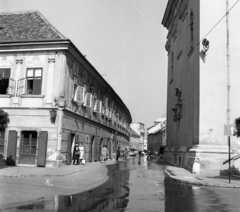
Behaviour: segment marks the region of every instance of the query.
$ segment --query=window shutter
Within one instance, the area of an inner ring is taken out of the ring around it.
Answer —
[[[116,114],[115,122],[118,122],[119,120],[119,114]]]
[[[97,109],[98,101],[100,100],[96,100],[94,104],[94,112],[98,112]]]
[[[85,93],[85,88],[80,86],[77,86],[77,89],[74,96],[74,101],[81,103],[85,102],[84,101]]]
[[[7,153],[7,157],[11,156],[14,161],[16,162],[16,157],[17,141],[17,131],[11,130],[9,130],[8,141]]]
[[[110,108],[106,107],[106,115],[108,119],[109,117],[109,109]]]
[[[109,117],[111,120],[112,116],[112,111],[113,110],[109,109]]]
[[[67,165],[70,165],[72,161],[72,157],[71,150],[72,144],[71,137],[72,139],[71,134],[71,133],[68,134],[67,147],[67,158],[66,156],[67,162],[66,160]]]
[[[115,111],[112,111],[112,124],[114,124],[115,120]]]
[[[14,90],[15,92],[15,80],[14,80],[10,78],[9,81],[8,94],[14,95],[15,94]]]
[[[94,111],[98,113],[101,113],[102,111],[102,101],[98,100],[96,100],[94,107]]]
[[[83,104],[87,107],[91,107],[92,105],[92,94],[91,93],[87,93],[85,99],[85,103]]]
[[[38,167],[45,167],[46,163],[47,151],[48,133],[47,131],[41,131],[39,132],[38,147],[37,164]]]
[[[105,115],[106,107],[104,105],[102,108],[102,114]]]
[[[20,79],[18,80],[17,91],[18,89],[17,94],[20,95],[25,94],[25,78]]]

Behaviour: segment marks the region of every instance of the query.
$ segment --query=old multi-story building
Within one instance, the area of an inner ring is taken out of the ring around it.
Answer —
[[[144,149],[144,137],[145,133],[144,124],[140,122],[134,122],[130,124],[130,127],[140,136],[139,141],[139,149],[142,150]]]
[[[240,82],[239,84],[240,74],[238,68],[240,64],[239,56],[240,52],[240,24],[239,20],[240,16],[240,3],[236,1],[222,0],[201,1],[199,0],[169,0],[165,12],[162,22],[163,26],[167,28],[168,32],[166,46],[168,57],[167,131],[167,147],[165,150],[167,161],[191,170],[194,161],[197,157],[200,163],[201,173],[218,174],[223,170],[229,169],[227,165],[223,165],[223,161],[228,159],[228,139],[224,132],[224,124],[233,124],[235,119],[240,116]],[[235,137],[231,137],[231,152],[232,156],[239,151],[239,140]],[[236,168],[240,168],[239,164],[234,164]],[[231,9],[230,13],[227,12]]]
[[[129,148],[131,149],[140,150],[141,148],[140,137],[141,136],[137,134],[134,130],[130,128],[130,139]]]
[[[148,133],[148,140],[147,138],[148,146],[148,150],[149,152],[150,150],[151,154],[163,154],[166,144],[166,118],[164,117],[160,117],[162,118],[158,118],[155,122],[154,120],[154,125],[150,127],[147,129]]]
[[[11,156],[17,165],[52,166],[58,166],[63,163],[71,164],[73,145],[80,142],[84,144],[86,161],[98,161],[100,157],[100,150],[103,145],[107,145],[110,155],[115,152],[116,147],[120,144],[124,146],[129,146],[129,127],[132,120],[130,112],[124,103],[114,90],[103,78],[86,58],[69,39],[65,37],[59,32],[37,11],[26,11],[22,12],[0,13],[0,107],[9,114],[10,122],[5,131],[0,133],[0,153],[6,158]]]

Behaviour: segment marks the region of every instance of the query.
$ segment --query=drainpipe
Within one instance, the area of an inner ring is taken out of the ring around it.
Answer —
[[[228,13],[229,7],[229,2],[230,1],[226,0],[226,32],[227,32],[226,36],[227,40],[226,47],[227,53],[226,57],[227,61],[227,124],[231,123],[230,122],[230,60],[229,43],[229,11]],[[228,168],[229,174],[229,183],[231,183],[231,170],[230,153],[230,136],[228,136],[228,147],[229,165],[229,170]]]
[[[63,119],[62,121],[63,117],[63,110],[62,108],[58,108],[58,121],[57,136],[57,154],[60,155],[61,151],[62,133],[62,125]]]

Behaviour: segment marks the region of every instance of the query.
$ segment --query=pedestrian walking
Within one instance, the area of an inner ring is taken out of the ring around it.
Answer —
[[[102,162],[106,163],[104,162],[107,160],[108,154],[107,146],[104,146],[101,151],[101,158]]]
[[[84,156],[84,148],[82,144],[83,143],[80,143],[79,148],[80,153],[79,157],[79,161],[80,163],[84,165],[86,163],[83,164]]]
[[[124,158],[127,159],[128,153],[127,147],[124,152]]]
[[[116,160],[118,160],[120,156],[120,146],[119,146],[116,152]]]
[[[73,156],[73,165],[78,165],[79,163],[79,158],[80,152],[79,147],[77,142],[74,147]]]

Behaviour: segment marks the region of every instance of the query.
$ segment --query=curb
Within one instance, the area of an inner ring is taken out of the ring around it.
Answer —
[[[180,179],[177,177],[168,172],[168,170],[164,170],[167,175],[176,182],[179,182],[187,184],[202,186],[210,186],[215,187],[230,188],[240,188],[240,185],[232,184],[220,184],[208,183],[204,182],[200,183],[202,182],[197,182],[191,181]]]
[[[0,177],[61,177],[73,174],[80,171],[85,170],[82,168],[74,171],[73,171],[62,174],[52,175],[47,174],[45,175],[39,175],[35,174],[37,175],[27,174],[18,174],[20,175],[16,174],[0,174]]]

